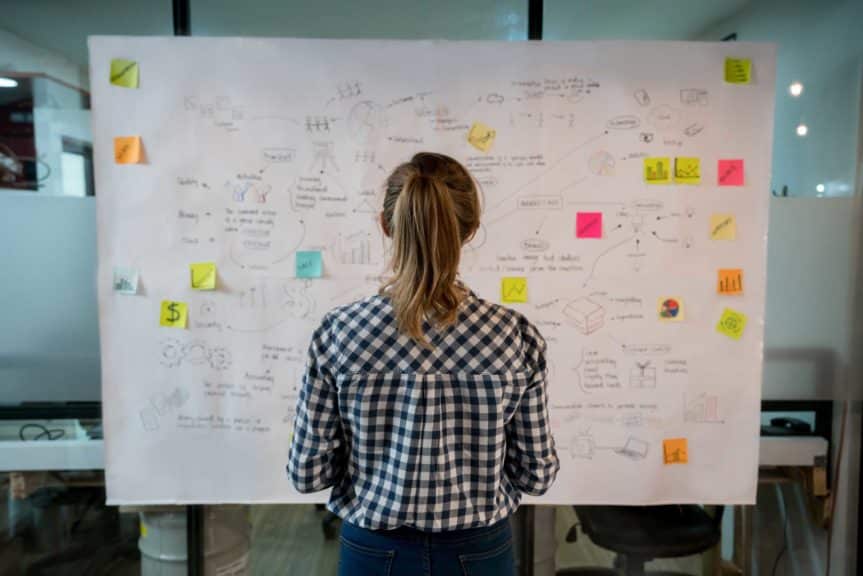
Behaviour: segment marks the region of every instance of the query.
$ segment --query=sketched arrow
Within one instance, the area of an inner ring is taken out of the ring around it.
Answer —
[[[661,237],[654,231],[651,232],[651,233],[653,237],[654,237],[661,241],[666,242],[675,242],[678,240],[674,238],[665,238]]]
[[[548,174],[558,166],[566,159],[585,146],[608,134],[608,129],[601,133],[591,137],[572,148],[552,163],[544,170],[526,182],[510,194],[506,196],[488,209],[488,212],[494,211],[504,203],[510,200],[524,190]]]

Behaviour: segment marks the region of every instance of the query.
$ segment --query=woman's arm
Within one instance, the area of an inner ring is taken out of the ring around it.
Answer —
[[[288,473],[295,488],[302,493],[319,491],[334,485],[343,475],[346,463],[347,447],[341,426],[335,382],[331,372],[330,339],[326,318],[313,336],[309,349],[307,362],[298,402],[288,466]]]
[[[559,468],[559,462],[551,432],[548,414],[547,383],[546,379],[547,373],[545,356],[546,344],[543,338],[532,325],[524,320],[522,331],[524,347],[525,361],[532,369],[531,381],[524,393],[514,415],[506,425],[506,436],[507,446],[504,471],[509,479],[518,489],[527,494],[537,496],[544,494],[554,482]]]

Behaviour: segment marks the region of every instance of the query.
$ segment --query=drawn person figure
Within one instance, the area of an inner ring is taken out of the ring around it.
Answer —
[[[301,387],[287,472],[297,490],[306,493],[332,487],[328,508],[343,519],[339,575],[508,575],[514,574],[510,516],[518,507],[523,494],[542,495],[556,479],[559,463],[548,419],[545,340],[522,314],[479,298],[457,276],[461,250],[479,228],[480,204],[475,183],[463,165],[443,154],[419,153],[388,176],[381,218],[382,231],[392,240],[391,275],[375,295],[328,312],[313,335]]]

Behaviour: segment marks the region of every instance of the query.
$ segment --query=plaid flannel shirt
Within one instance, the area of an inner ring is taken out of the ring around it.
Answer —
[[[313,335],[299,399],[287,471],[294,485],[303,494],[333,487],[327,508],[342,518],[367,529],[387,529],[405,525],[428,531],[456,530],[493,524],[517,510],[522,494],[542,495],[555,480],[559,464],[548,420],[545,342],[535,327],[516,311],[482,300],[470,291],[462,304],[456,325],[438,330],[425,323],[425,331],[432,347],[423,347],[399,332],[389,299],[379,294],[329,312]]]

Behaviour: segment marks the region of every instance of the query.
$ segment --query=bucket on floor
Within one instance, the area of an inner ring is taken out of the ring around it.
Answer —
[[[248,518],[248,506],[213,506],[206,508],[204,531],[205,574],[209,576],[246,576],[249,572],[250,525]],[[141,552],[141,576],[185,576],[187,572],[186,511],[176,512],[141,513],[140,535],[138,547]]]

